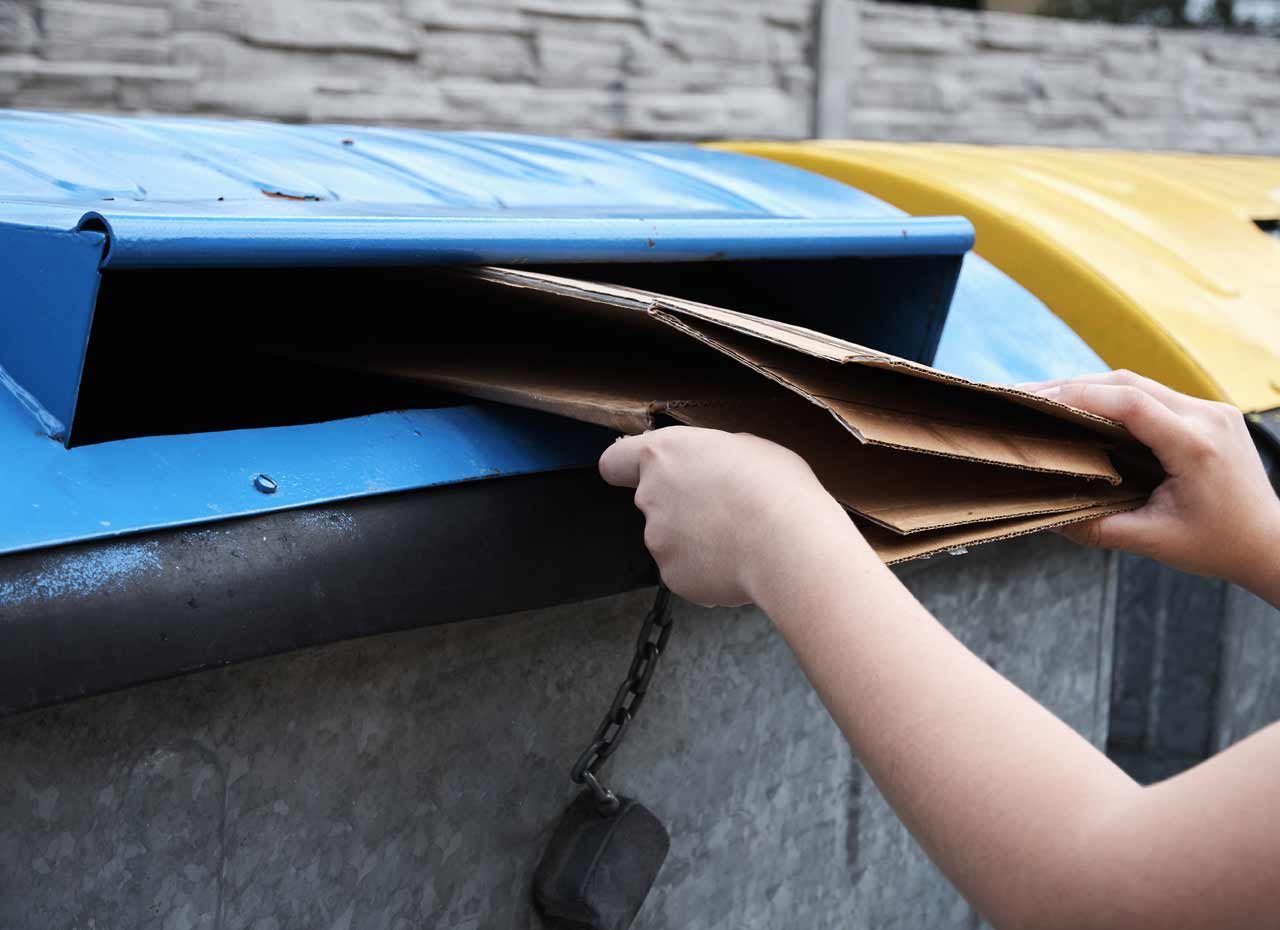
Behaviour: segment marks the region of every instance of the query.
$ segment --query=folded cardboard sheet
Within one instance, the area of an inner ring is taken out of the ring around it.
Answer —
[[[423,279],[434,322],[426,339],[342,347],[340,361],[464,394],[543,410],[634,434],[671,422],[761,435],[804,456],[828,490],[853,513],[884,560],[896,562],[1133,508],[1143,502],[1160,476],[1147,467],[1118,471],[1112,452],[1136,446],[1118,424],[1028,393],[969,381],[817,332],[743,313],[640,290],[510,269],[484,268],[430,273]]]

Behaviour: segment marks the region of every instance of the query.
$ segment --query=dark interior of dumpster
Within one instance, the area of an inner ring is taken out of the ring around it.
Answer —
[[[307,269],[195,269],[108,271],[103,274],[71,431],[71,446],[142,436],[303,424],[391,410],[447,406],[466,402],[456,395],[373,372],[347,369],[313,359],[307,346],[343,344],[402,346],[440,339],[442,322],[465,313],[438,276],[423,268],[360,267]],[[556,265],[545,270],[578,278],[636,286],[806,326],[924,363],[931,361],[945,318],[955,274],[954,257],[903,259],[847,259]],[[514,331],[505,337],[516,346],[524,336]],[[643,352],[637,343],[625,351]]]

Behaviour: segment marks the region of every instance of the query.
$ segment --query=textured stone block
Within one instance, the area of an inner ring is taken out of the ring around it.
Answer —
[[[1136,54],[1126,51],[1103,50],[1099,56],[1100,67],[1103,75],[1125,81],[1153,81],[1174,87],[1183,69],[1182,63],[1175,58],[1158,51]]]
[[[362,87],[356,86],[344,92],[336,92],[335,81],[326,86],[322,84],[306,103],[306,118],[311,121],[324,122],[386,123],[401,125],[438,127],[451,125],[454,114],[438,89],[425,82],[420,85],[411,85]]]
[[[969,110],[960,118],[947,121],[938,132],[936,138],[947,141],[983,144],[1050,144],[1050,136],[1026,114],[1021,115],[1008,113],[1004,107],[993,110]],[[926,135],[927,140],[935,137]]]
[[[1153,117],[1175,117],[1182,110],[1177,88],[1167,82],[1105,81],[1099,89],[1099,97],[1109,112],[1121,120],[1120,127],[1125,122],[1136,119],[1149,119]]]
[[[655,41],[672,52],[677,58],[692,62],[715,61],[766,61],[769,54],[768,33],[758,18],[700,10],[692,13],[671,12],[660,17],[650,16],[646,18],[646,28]]]
[[[776,80],[776,72],[768,63],[762,62],[750,66],[719,62],[689,62],[632,70],[626,82],[626,90],[641,95],[670,92],[712,93],[738,88],[772,88]]]
[[[879,50],[915,54],[936,54],[961,52],[969,47],[968,38],[957,31],[946,27],[930,16],[917,16],[906,22],[898,22],[885,19],[864,17],[860,32],[862,42],[869,47]]]
[[[802,64],[807,67],[811,66],[813,41],[808,30],[787,25],[779,25],[766,20],[765,31],[766,55],[769,61],[784,65]]]
[[[1046,28],[1043,20],[1012,14],[997,12],[987,12],[979,19],[976,44],[979,48],[1003,51],[1039,52],[1053,47],[1055,37],[1051,29]]]
[[[412,21],[434,29],[456,29],[473,32],[488,32],[514,34],[533,34],[533,27],[528,19],[516,8],[514,3],[503,0],[406,0],[403,7],[404,16]]]
[[[171,29],[172,19],[169,10],[157,7],[95,2],[91,0],[43,0],[40,6],[42,31],[49,39],[76,41],[125,37],[157,37],[165,35]]]
[[[1197,44],[1204,59],[1212,65],[1229,70],[1251,72],[1260,75],[1280,75],[1280,57],[1276,53],[1276,39],[1245,37],[1228,37],[1205,33],[1197,34]]]
[[[273,81],[228,79],[224,80],[202,80],[197,85],[193,105],[198,110],[217,113],[232,113],[244,116],[295,121],[302,121],[307,118],[314,93],[314,83],[308,80],[279,80]]]
[[[946,130],[949,125],[949,118],[945,113],[924,111],[914,112],[891,108],[862,108],[855,106],[850,109],[848,120],[849,130],[851,137],[881,140],[926,140],[948,138]]]
[[[0,0],[0,52],[26,52],[36,48],[40,39],[40,33],[36,24],[34,11],[30,3],[19,0]]]
[[[190,30],[223,32],[233,35],[241,35],[244,27],[243,6],[242,0],[169,0],[175,30]]]
[[[242,35],[251,42],[283,48],[368,51],[397,55],[415,55],[418,50],[417,36],[394,11],[383,4],[366,0],[256,0],[243,8]]]
[[[449,109],[451,126],[532,131],[554,124],[559,132],[572,135],[595,135],[614,134],[619,131],[616,94],[604,89],[561,88],[514,84],[498,86],[491,82],[454,80],[440,81],[438,86]]]
[[[487,78],[501,81],[532,80],[539,71],[531,41],[526,36],[456,31],[430,32],[423,36],[419,60],[428,73],[471,78]]]
[[[1041,129],[1086,129],[1101,130],[1107,122],[1109,115],[1107,109],[1100,101],[1083,99],[1081,100],[1043,100],[1033,101],[1029,106],[1029,115],[1036,126]]]
[[[853,88],[852,99],[856,106],[877,109],[898,108],[908,110],[939,110],[944,108],[943,94],[937,84],[922,77],[905,74],[891,74],[882,76],[870,75],[857,82]]]
[[[1025,74],[1034,93],[1045,100],[1070,103],[1085,100],[1097,100],[1098,87],[1101,81],[1100,64],[1097,60],[1069,58],[1046,57],[1039,60],[1034,67]]]
[[[140,38],[106,37],[87,40],[70,41],[55,39],[46,40],[41,47],[42,56],[51,61],[108,61],[129,63],[159,65],[169,63],[172,59],[172,44],[170,38]]]
[[[621,42],[582,41],[559,34],[540,33],[535,40],[538,82],[545,86],[567,87],[582,86],[605,88],[619,86],[624,76],[625,63],[628,56],[628,46]]]
[[[516,8],[523,13],[546,17],[589,20],[608,20],[628,22],[638,22],[641,15],[637,5],[629,0],[516,0]]]

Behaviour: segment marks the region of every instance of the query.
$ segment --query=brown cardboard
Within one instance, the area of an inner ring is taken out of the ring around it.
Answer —
[[[1138,508],[1145,502],[1146,494],[1128,500],[1096,505],[1066,514],[1044,515],[1013,519],[974,526],[959,526],[916,536],[901,536],[874,525],[860,524],[863,535],[882,560],[891,564],[948,553],[958,554],[969,547],[1063,526]]]
[[[669,408],[666,415],[687,425],[760,435],[792,450],[804,458],[830,493],[854,513],[897,533],[913,534],[955,525],[1061,512],[1132,499],[1134,491],[1104,482],[1007,468],[994,468],[981,463],[922,455],[850,441],[839,423],[822,409],[783,397],[749,403],[694,404]]]
[[[887,562],[904,560],[1137,506],[1152,486],[1150,477],[1120,474],[1107,451],[1133,442],[1117,423],[1009,388],[978,384],[800,327],[640,290],[509,269],[484,268],[427,275],[424,281],[439,321],[421,344],[379,345],[342,352],[342,361],[484,399],[520,405],[635,433],[669,422],[758,434],[793,449],[807,461],[827,489],[863,522],[869,539]]]
[[[1102,478],[1118,484],[1121,478],[1105,454],[1105,442],[1127,437],[1119,424],[1024,392],[972,382],[813,331],[698,303],[613,285],[598,284],[509,269],[478,268],[474,277],[510,287],[539,290],[571,301],[644,312],[781,383],[829,411],[863,442],[1023,468]],[[901,393],[925,394],[930,386],[940,383],[969,397],[967,405],[961,400],[940,411],[877,406],[877,392],[867,393],[852,378],[839,379],[846,393],[832,389],[842,366],[868,366],[877,375],[890,373],[902,401],[911,401]],[[996,398],[1004,406],[1005,426],[1000,430],[979,409]],[[1027,419],[1010,401],[1036,412],[1040,430],[1026,428]]]

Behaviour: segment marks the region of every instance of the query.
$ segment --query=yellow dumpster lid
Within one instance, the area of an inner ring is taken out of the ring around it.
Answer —
[[[723,147],[797,165],[848,183],[913,213],[965,214],[977,229],[976,251],[1012,276],[1058,314],[1111,366],[1132,368],[1186,392],[1233,403],[1248,412],[1280,407],[1280,240],[1257,225],[1280,220],[1280,158],[938,144],[822,141],[799,143],[721,143]]]

